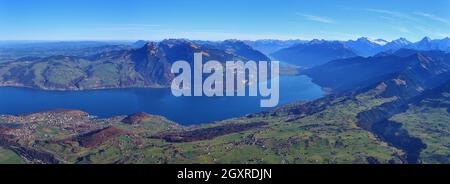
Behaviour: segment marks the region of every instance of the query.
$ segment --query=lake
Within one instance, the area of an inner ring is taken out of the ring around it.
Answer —
[[[70,109],[78,109],[84,111],[102,118],[120,115],[126,115],[138,112],[145,112],[150,114],[161,115],[178,123],[186,125],[191,124],[204,123],[242,116],[251,113],[260,112],[271,108],[262,108],[259,106],[261,97],[174,97],[171,93],[170,89],[119,89],[97,90],[75,91],[46,91],[26,88],[4,87],[0,87],[0,114],[19,114],[51,110],[59,108]],[[311,82],[310,78],[303,76],[280,76],[280,101],[279,106],[291,102],[316,99],[325,95],[319,86]]]

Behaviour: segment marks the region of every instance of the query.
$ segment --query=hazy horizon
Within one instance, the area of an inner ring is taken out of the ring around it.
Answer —
[[[318,40],[335,41],[343,41],[356,40],[363,37],[376,40],[377,39],[382,39],[386,41],[390,42],[397,39],[403,38],[405,37],[399,37],[395,39],[391,40],[380,38],[372,38],[363,36],[358,38],[350,39],[332,39],[330,40],[321,38],[301,39],[276,39],[272,38],[262,39],[244,39],[228,38],[216,40],[199,39],[179,38],[165,38],[157,40],[138,39],[122,40],[112,40],[104,39],[106,40],[96,39],[91,39],[69,40],[71,39],[63,40],[4,40],[0,39],[0,42],[32,42],[36,43],[49,42],[134,42],[143,40],[144,41],[148,41],[159,42],[164,40],[175,39],[185,40],[198,41],[204,41],[219,42],[227,40],[231,40],[252,41],[270,40],[285,41],[291,41],[295,40],[306,41]],[[430,38],[432,40],[448,39],[449,37],[438,38],[434,38],[429,36],[425,36],[417,40],[412,40],[405,38],[409,41],[413,42],[417,42],[420,41],[426,37]]]
[[[374,2],[350,0],[340,1],[305,1],[291,0],[277,1],[273,0],[253,1],[241,1],[235,0],[223,1],[207,0],[199,2],[189,2],[182,0],[161,1],[157,0],[153,1],[134,0],[126,1],[113,0],[109,1],[101,0],[67,0],[63,1],[47,0],[36,1],[28,0],[0,0],[0,40],[41,40],[58,41],[73,40],[77,41],[98,40],[161,40],[167,38],[186,38],[192,40],[223,40],[228,39],[251,40],[270,39],[289,40],[293,39],[310,40],[316,38],[330,40],[348,40],[363,37],[378,39],[392,40],[402,37],[412,41],[421,40],[425,35],[435,39],[450,37],[450,14],[448,10],[450,6],[450,1],[440,0],[429,3],[418,0],[399,0],[394,4],[388,0],[383,0]]]

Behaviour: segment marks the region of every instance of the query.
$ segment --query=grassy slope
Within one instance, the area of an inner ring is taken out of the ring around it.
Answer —
[[[128,125],[119,123],[113,126],[135,133],[131,135],[122,135],[94,148],[84,148],[79,146],[77,142],[41,144],[40,149],[51,152],[68,163],[367,163],[369,158],[373,158],[382,163],[394,162],[400,163],[399,155],[403,154],[401,150],[394,148],[379,140],[370,133],[356,126],[356,114],[371,107],[393,100],[391,99],[380,99],[370,98],[367,94],[363,94],[354,99],[338,100],[323,111],[292,121],[287,121],[291,115],[287,115],[284,109],[279,110],[280,114],[276,116],[259,115],[251,118],[244,117],[200,126],[182,128],[187,130],[218,126],[230,123],[238,123],[267,122],[268,124],[263,127],[217,137],[209,140],[181,143],[172,143],[157,139],[150,139],[149,136],[162,131],[167,131],[168,124],[162,120],[135,125]],[[176,129],[171,131],[181,131]]]
[[[422,101],[418,104],[410,105],[409,109],[406,112],[398,114],[391,118],[391,120],[402,123],[404,128],[413,136],[420,138],[427,146],[427,148],[421,152],[421,158],[423,163],[450,163],[450,115],[447,110],[450,105],[450,93],[445,93],[446,98],[429,98]],[[440,105],[429,105],[431,104],[435,104],[436,102]]]
[[[7,149],[1,148],[0,146],[0,164],[22,164],[26,162],[18,155],[12,151]]]

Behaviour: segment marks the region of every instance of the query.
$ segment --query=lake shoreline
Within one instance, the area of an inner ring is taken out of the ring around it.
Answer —
[[[185,125],[208,123],[221,120],[241,117],[248,114],[264,112],[274,108],[260,108],[259,103],[261,96],[253,97],[176,97],[172,95],[169,88],[132,88],[108,89],[55,91],[56,90],[44,90],[28,87],[6,86],[0,86],[0,101],[6,105],[0,106],[0,114],[12,115],[25,114],[37,112],[47,111],[55,109],[78,109],[100,118],[105,118],[142,112],[162,116],[179,123]],[[311,82],[310,78],[306,76],[282,76],[280,79],[280,102],[277,107],[290,103],[317,99],[326,95],[321,87]]]

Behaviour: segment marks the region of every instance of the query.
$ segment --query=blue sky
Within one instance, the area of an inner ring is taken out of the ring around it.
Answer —
[[[427,36],[434,38],[450,37],[450,0],[335,0],[309,0],[195,0],[191,1],[183,0],[0,0],[0,40],[135,40],[139,39],[156,40],[167,38],[181,38],[211,40],[218,40],[234,38],[239,39],[310,39],[314,38],[344,40],[357,38],[363,36],[390,40],[402,37],[415,41]]]

